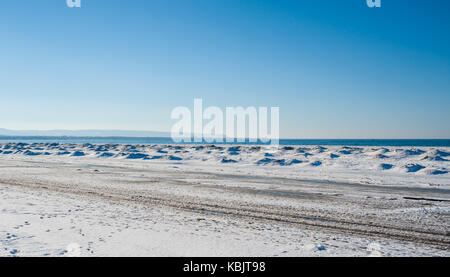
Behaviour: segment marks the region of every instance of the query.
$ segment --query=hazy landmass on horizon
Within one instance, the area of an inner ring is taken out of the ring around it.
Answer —
[[[170,137],[170,132],[150,131],[128,130],[103,130],[99,129],[83,130],[12,130],[8,129],[0,128],[0,136],[65,136],[82,137],[87,136],[110,137],[114,136],[119,137]]]

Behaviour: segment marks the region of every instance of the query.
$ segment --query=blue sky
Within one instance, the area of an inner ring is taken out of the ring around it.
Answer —
[[[280,106],[280,135],[285,138],[450,138],[450,0],[382,0],[382,8],[369,9],[364,0],[294,0],[82,0],[82,8],[68,8],[63,0],[4,0],[0,9],[0,128],[21,129],[112,129],[169,131],[174,121],[170,119],[170,111],[178,105],[192,107],[194,98],[202,98],[205,106]]]

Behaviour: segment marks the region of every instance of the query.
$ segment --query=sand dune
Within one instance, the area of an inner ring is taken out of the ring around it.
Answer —
[[[196,164],[206,167],[211,167],[224,165],[234,167],[244,165],[251,170],[270,170],[276,174],[315,179],[376,184],[395,184],[399,182],[405,185],[411,184],[427,186],[450,186],[449,161],[450,149],[443,147],[361,147],[339,146],[281,146],[275,149],[266,146],[244,145],[140,145],[104,144],[23,143],[2,143],[0,147],[0,157],[12,157],[45,158],[50,159],[59,158],[74,159],[81,158],[108,161],[119,160],[128,160],[148,162],[170,162]]]

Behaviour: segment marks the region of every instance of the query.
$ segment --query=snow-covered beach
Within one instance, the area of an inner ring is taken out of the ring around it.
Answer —
[[[239,145],[133,145],[112,144],[2,143],[0,147],[0,256],[63,256],[67,255],[132,256],[389,256],[450,256],[450,176],[449,171],[450,149],[445,147],[361,147],[339,146],[281,146],[276,149],[261,146]]]

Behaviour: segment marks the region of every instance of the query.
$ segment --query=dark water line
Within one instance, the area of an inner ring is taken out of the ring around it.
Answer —
[[[285,146],[294,145],[317,146],[315,145],[328,146],[371,146],[426,147],[450,147],[450,139],[280,139],[279,144]],[[47,136],[0,136],[0,143],[5,143],[12,142],[16,143],[20,142],[25,143],[74,143],[113,144],[174,144],[174,142],[171,138],[165,137],[71,137],[65,136],[61,137]],[[249,142],[248,140],[244,142],[224,143],[212,143],[215,144],[237,144],[260,145],[267,145],[267,143],[257,142]],[[183,144],[208,144],[205,142],[201,143],[180,143]]]

